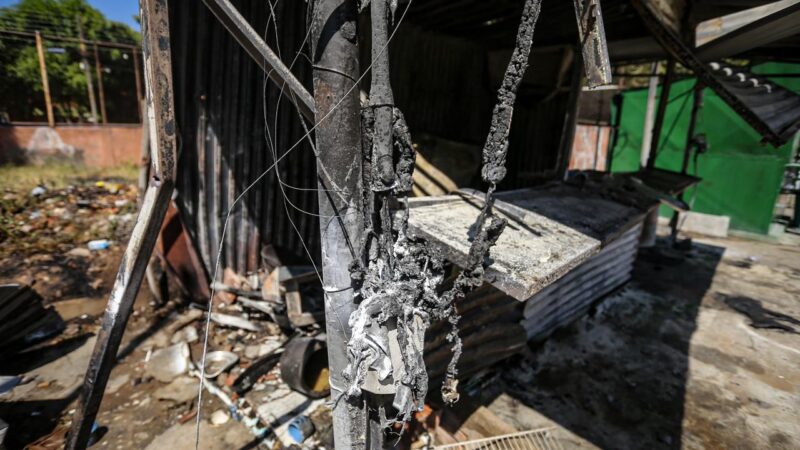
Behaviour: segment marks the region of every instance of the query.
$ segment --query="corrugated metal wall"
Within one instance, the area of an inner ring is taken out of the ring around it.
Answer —
[[[274,161],[267,144],[266,132],[276,139],[279,155],[286,151],[305,134],[296,113],[272,82],[264,83],[264,75],[200,1],[171,3],[171,22],[176,110],[180,136],[180,152],[177,202],[183,220],[208,271],[213,269],[225,217],[235,198]],[[488,48],[479,42],[420,30],[410,22],[398,32],[392,44],[392,80],[398,106],[403,109],[413,135],[419,131],[475,145],[478,152],[487,134],[497,89],[489,77]],[[308,263],[308,254],[318,260],[319,250],[315,159],[306,141],[280,162],[279,169],[288,200],[286,204],[275,172],[268,173],[233,210],[226,235],[221,268],[229,267],[241,274],[259,269],[263,247],[273,245],[284,264]],[[563,89],[545,97],[520,96],[510,135],[509,172],[503,189],[526,187],[557,175],[559,165],[566,161],[559,151],[570,94]],[[281,52],[284,61],[289,63],[304,45],[307,2],[286,0],[276,1],[274,12],[268,10],[269,2],[241,0],[233,2],[258,31],[264,32],[268,17],[274,16],[279,26],[270,28],[266,39],[271,48]],[[301,54],[293,72],[311,91],[311,68],[309,59]],[[368,35],[363,35],[363,69],[369,59]],[[264,123],[264,98],[268,127]],[[363,86],[368,89],[368,75]]]
[[[424,132],[446,139],[475,145],[477,154],[484,144],[489,127],[500,79],[493,80],[490,74],[488,53],[490,49],[481,42],[424,31],[409,23],[398,32],[391,45],[391,77],[396,103],[403,111],[412,133]],[[567,162],[559,156],[562,134],[570,99],[569,89],[539,95],[527,95],[524,84],[515,109],[509,141],[508,175],[500,189],[513,189],[533,186],[544,179],[557,177],[558,166]],[[542,70],[541,58],[560,54],[538,52],[533,48],[530,70]],[[478,168],[474,184],[462,187],[481,188]],[[362,51],[362,60],[368,57],[368,45]],[[501,74],[508,61],[502,61]],[[570,81],[568,76],[564,87],[569,88]]]
[[[200,1],[171,3],[171,22],[176,110],[180,136],[180,153],[177,204],[207,269],[213,267],[226,214],[236,197],[275,161],[266,143],[267,128],[277,142],[277,153],[282,154],[305,135],[296,113],[272,82],[264,83],[264,74],[240,48]],[[259,268],[262,245],[275,245],[284,264],[307,260],[300,238],[305,241],[311,254],[316,258],[319,252],[318,219],[284,202],[277,175],[272,171],[247,193],[232,213],[225,239],[222,267],[231,267],[241,274]],[[287,199],[299,209],[314,213],[317,209],[315,160],[308,144],[304,142],[278,165]],[[276,46],[274,21],[267,38],[270,47],[281,52],[284,60],[291,61],[305,39],[306,3],[301,1],[278,1],[274,10],[279,38]],[[269,15],[268,2],[235,1],[236,6],[258,31],[264,32]],[[294,74],[310,88],[311,76],[310,63],[301,55],[294,68]],[[264,98],[269,128],[264,125]]]

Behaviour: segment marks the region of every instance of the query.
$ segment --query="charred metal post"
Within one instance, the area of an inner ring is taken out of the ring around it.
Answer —
[[[695,85],[693,93],[693,104],[689,121],[689,126],[687,132],[687,138],[681,168],[681,174],[686,174],[688,170],[688,166],[692,150],[696,146],[695,135],[698,115],[703,106],[704,91],[704,87],[702,83],[698,81]],[[678,222],[680,213],[675,210],[670,222],[671,232],[671,242],[675,243],[677,238],[678,230]],[[683,200],[683,191],[677,195],[679,200]]]
[[[389,12],[387,0],[372,0],[370,7],[373,40],[371,46],[372,60],[370,98],[370,105],[373,109],[374,117],[374,125],[373,156],[377,163],[379,181],[387,188],[391,188],[395,181],[392,138],[394,100],[389,77],[389,53],[387,48],[388,42],[388,30]]]
[[[655,168],[655,163],[659,149],[660,137],[666,111],[669,101],[669,96],[674,75],[676,62],[674,58],[670,58],[667,63],[666,72],[663,79],[657,111],[653,127],[652,138],[649,155],[646,168],[651,169]]]
[[[311,34],[318,159],[319,205],[327,339],[329,361],[335,447],[345,449],[367,449],[367,409],[363,397],[357,402],[342,397],[345,384],[343,372],[348,363],[347,346],[351,331],[348,321],[355,307],[353,282],[349,268],[356,258],[355,249],[362,238],[363,231],[361,195],[362,191],[362,159],[359,91],[356,81],[359,76],[357,17],[356,0],[316,0],[314,7],[314,16],[311,23]]]
[[[141,7],[143,46],[148,120],[150,128],[150,147],[155,153],[151,175],[138,218],[122,260],[104,315],[93,353],[88,367],[80,400],[76,410],[66,448],[72,450],[86,448],[110,372],[116,361],[116,356],[134,301],[139,289],[173,191],[176,168],[176,125],[174,115],[171,56],[167,0],[142,0]]]

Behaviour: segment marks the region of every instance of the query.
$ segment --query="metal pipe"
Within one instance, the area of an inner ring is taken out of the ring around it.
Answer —
[[[653,63],[651,71],[652,75],[649,80],[645,117],[640,154],[640,167],[644,168],[647,164],[651,150],[655,105],[659,78],[656,74],[659,63]]]
[[[138,218],[124,255],[111,292],[84,381],[84,385],[67,442],[66,448],[70,450],[81,450],[86,448],[111,370],[116,362],[117,352],[129,317],[168,206],[173,189],[176,171],[176,130],[172,82],[172,71],[167,0],[141,0],[142,33],[144,40],[145,75],[148,119],[150,127],[150,148],[155,151],[153,170]]]
[[[681,174],[686,174],[688,170],[688,166],[691,155],[692,148],[694,147],[694,139],[698,115],[703,106],[704,88],[703,84],[698,80],[695,85],[693,93],[693,104],[690,116],[689,123],[681,168]],[[670,222],[671,234],[670,236],[671,242],[675,243],[678,235],[678,222],[680,219],[680,215],[679,211],[674,211]],[[678,194],[678,200],[683,200],[683,191]]]
[[[287,87],[288,91],[283,93],[300,111],[306,119],[313,120],[315,108],[314,99],[300,81],[296,79],[289,68],[285,66],[281,60],[269,47],[249,23],[228,0],[203,0],[203,2],[255,62],[267,73],[268,77],[280,87]]]
[[[392,188],[395,179],[393,153],[392,136],[394,99],[389,77],[389,53],[386,47],[388,43],[388,29],[389,13],[387,0],[373,0],[370,5],[372,32],[371,52],[372,56],[371,83],[369,104],[373,108],[375,121],[374,127],[373,154],[378,171],[378,175],[380,180],[386,188]]]
[[[652,139],[649,156],[647,162],[647,169],[651,169],[655,167],[655,163],[659,149],[660,137],[666,111],[669,101],[669,97],[676,64],[675,59],[672,58],[667,61],[666,73],[662,84],[658,107],[653,128]]]
[[[332,415],[335,447],[345,449],[366,449],[367,425],[366,407],[363,398],[357,403],[341,397],[345,383],[343,372],[348,362],[346,347],[351,331],[347,321],[355,307],[353,285],[348,266],[356,259],[355,250],[363,234],[362,203],[362,159],[359,91],[356,81],[359,77],[357,7],[355,0],[316,0],[311,32],[314,90],[316,109],[317,168],[319,188],[319,204],[326,325],[330,374],[331,395],[334,400]]]

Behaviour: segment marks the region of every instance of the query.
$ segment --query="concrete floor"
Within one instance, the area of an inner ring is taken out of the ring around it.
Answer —
[[[529,355],[511,363],[498,374],[499,380],[485,383],[480,397],[493,411],[521,430],[552,425],[564,448],[800,449],[800,246],[800,241],[789,238],[783,244],[732,239],[695,239],[691,252],[675,252],[670,250],[642,251],[636,265],[633,280],[622,290],[606,298],[590,314],[533,349]]]

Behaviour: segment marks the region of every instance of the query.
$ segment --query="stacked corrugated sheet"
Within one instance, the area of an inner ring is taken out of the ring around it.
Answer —
[[[596,255],[548,286],[525,302],[522,324],[526,331],[529,342],[544,340],[560,327],[567,325],[585,314],[596,300],[618,288],[630,279],[637,252],[642,226],[637,225],[622,236],[608,245]]]
[[[587,173],[567,183],[557,183],[536,188],[497,193],[494,211],[510,223],[490,253],[491,262],[486,271],[484,285],[456,304],[460,316],[459,333],[464,342],[463,354],[458,366],[460,375],[468,375],[508,357],[524,348],[527,342],[545,339],[555,330],[569,324],[587,312],[594,302],[621,286],[630,279],[646,213],[657,206],[658,198],[628,178],[614,178],[605,174]],[[410,204],[409,230],[441,249],[443,256],[455,265],[462,264],[469,244],[470,227],[479,211],[483,195],[470,191],[463,191],[458,195],[413,199]],[[447,340],[448,327],[446,323],[433,324],[426,334],[425,359],[433,384],[442,376],[451,355],[451,342]]]
[[[525,346],[526,340],[525,331],[520,324],[522,317],[522,308],[519,301],[488,284],[484,285],[457,302],[456,308],[461,316],[459,323],[459,334],[463,342],[463,354],[458,363],[459,375],[468,375],[517,353]],[[425,361],[432,384],[442,380],[452,354],[452,343],[447,338],[450,329],[447,323],[441,322],[432,325],[426,333],[425,354]]]

